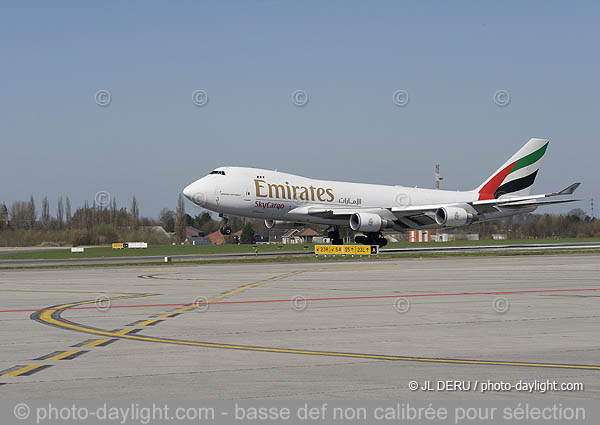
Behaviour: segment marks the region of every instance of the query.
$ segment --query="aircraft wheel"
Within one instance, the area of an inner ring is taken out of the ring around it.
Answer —
[[[232,231],[231,227],[227,226],[222,226],[220,229],[220,233],[223,235],[230,235]]]
[[[343,239],[339,238],[335,238],[337,239],[333,239],[332,242],[333,245],[343,245]]]
[[[357,235],[359,236],[355,236],[355,243],[367,245],[369,244],[368,238],[367,237],[362,235]]]

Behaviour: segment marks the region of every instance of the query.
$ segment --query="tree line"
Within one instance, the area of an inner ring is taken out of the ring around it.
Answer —
[[[175,210],[165,208],[160,211],[158,218],[142,217],[137,199],[133,194],[128,208],[118,206],[115,198],[111,198],[107,205],[100,205],[94,201],[85,201],[79,207],[73,208],[69,197],[58,197],[55,201],[55,215],[50,214],[50,202],[47,197],[43,197],[39,206],[32,195],[27,201],[15,201],[9,206],[0,202],[0,245],[9,246],[49,244],[71,245],[86,245],[103,244],[119,241],[143,240],[152,243],[180,243],[186,240],[186,227],[191,226],[207,234],[217,231],[224,222],[219,219],[215,220],[209,212],[205,211],[193,216],[186,213],[184,199],[180,194]],[[547,214],[526,214],[513,216],[500,220],[474,224],[460,229],[449,229],[448,231],[480,233],[480,239],[489,239],[493,233],[505,233],[509,239],[533,238],[600,237],[600,222],[578,208],[561,215]],[[253,243],[255,233],[267,236],[269,232],[262,220],[253,220],[230,216],[228,223],[234,233],[242,229],[241,243]],[[156,226],[161,226],[168,234],[156,232]]]
[[[69,197],[58,197],[55,201],[54,215],[51,214],[50,202],[47,197],[43,197],[39,206],[32,195],[27,201],[15,201],[9,206],[0,202],[0,246],[38,245],[42,243],[64,245],[85,245],[104,244],[119,241],[132,240],[142,240],[154,243],[180,243],[186,240],[186,226],[192,226],[207,234],[217,231],[224,222],[215,220],[211,214],[205,211],[193,216],[185,212],[184,198],[179,194],[175,211],[164,207],[157,219],[149,217],[141,216],[139,203],[133,194],[128,208],[117,205],[117,201],[113,196],[106,205],[86,200],[79,207],[73,208]],[[237,217],[230,217],[228,224],[234,233],[246,227],[246,234],[243,239],[250,244],[253,240],[254,227],[261,228],[260,224]],[[161,226],[169,235],[157,231],[156,226]]]

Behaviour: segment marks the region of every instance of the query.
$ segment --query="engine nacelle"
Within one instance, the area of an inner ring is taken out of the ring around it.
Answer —
[[[266,219],[264,222],[265,226],[267,229],[271,229],[276,226],[281,226],[287,223],[287,222],[279,220]]]
[[[353,231],[370,232],[377,232],[381,230],[386,224],[386,220],[382,219],[378,214],[370,213],[364,213],[358,212],[351,215],[349,222],[350,227]]]
[[[463,208],[457,207],[442,207],[437,209],[435,215],[435,219],[438,225],[446,227],[456,227],[470,224],[473,219],[473,215]]]
[[[294,223],[293,221],[273,220],[268,219],[266,220],[265,221],[265,226],[267,229],[271,229],[274,227],[281,227],[294,225],[295,226],[301,226],[304,224],[302,223]]]

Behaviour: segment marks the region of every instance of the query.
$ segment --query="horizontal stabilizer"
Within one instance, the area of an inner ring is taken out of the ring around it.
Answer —
[[[577,182],[560,191],[556,193],[557,197],[559,195],[569,195],[574,193],[575,191],[581,184],[580,182]]]

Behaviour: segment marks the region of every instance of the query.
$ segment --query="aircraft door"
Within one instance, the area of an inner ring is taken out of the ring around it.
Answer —
[[[244,201],[250,202],[251,200],[251,191],[249,186],[246,186],[244,189],[243,197]]]

